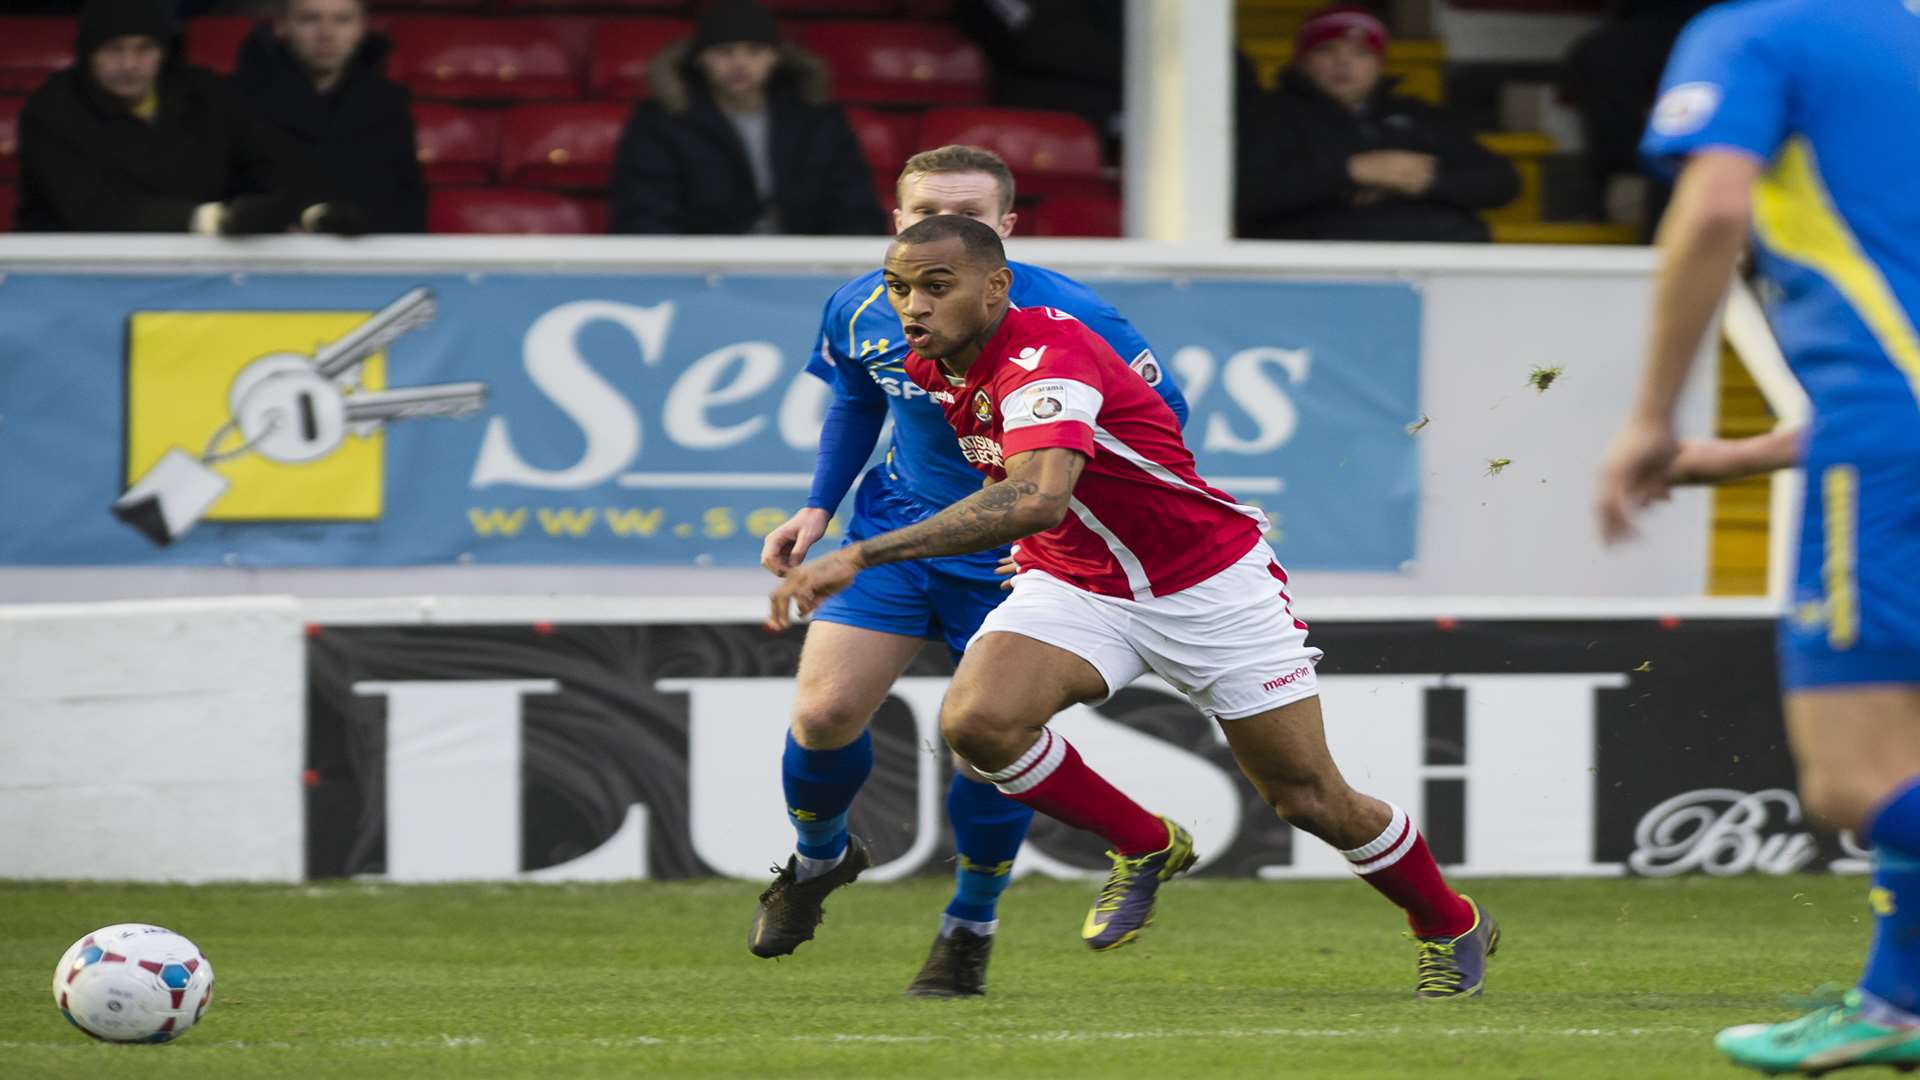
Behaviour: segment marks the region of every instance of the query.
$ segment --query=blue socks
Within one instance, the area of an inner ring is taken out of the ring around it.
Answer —
[[[1910,1017],[1920,1014],[1920,780],[1914,780],[1891,797],[1868,822],[1864,831],[1875,851],[1871,904],[1876,917],[1875,931],[1860,989]]]
[[[836,863],[848,845],[847,811],[871,771],[874,759],[871,735],[865,732],[844,748],[811,751],[800,746],[788,732],[782,764],[783,784],[790,819],[797,834],[796,851],[802,859]]]
[[[1031,808],[1001,794],[993,784],[972,781],[956,771],[952,779],[946,803],[957,851],[956,892],[946,911],[941,934],[947,935],[958,926],[979,934],[992,933],[999,897],[1010,882],[1012,865],[1035,813]]]

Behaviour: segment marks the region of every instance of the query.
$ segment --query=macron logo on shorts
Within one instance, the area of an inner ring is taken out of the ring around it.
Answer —
[[[1312,670],[1311,665],[1303,664],[1295,669],[1282,675],[1262,683],[1262,691],[1272,691],[1293,683],[1306,675]]]

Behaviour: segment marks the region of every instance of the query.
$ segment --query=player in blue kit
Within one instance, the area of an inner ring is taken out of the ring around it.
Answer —
[[[750,951],[763,957],[785,956],[814,935],[827,893],[857,878],[872,862],[863,842],[847,832],[847,811],[873,765],[868,722],[928,638],[945,642],[956,660],[987,615],[1005,595],[997,568],[1008,553],[1004,550],[893,564],[871,570],[815,612],[800,659],[795,708],[783,759],[783,782],[797,849],[761,897],[749,934]],[[834,386],[807,506],[766,538],[762,563],[779,576],[801,563],[865,465],[889,416],[895,429],[886,457],[860,482],[848,531],[849,543],[916,523],[980,489],[980,474],[965,461],[941,408],[904,371],[907,344],[878,269],[839,288],[826,305],[818,346],[806,370]],[[997,907],[1034,812],[1001,793],[957,759],[946,803],[957,850],[956,888],[927,961],[906,992],[911,996],[945,997],[983,994]],[[943,213],[976,218],[1008,236],[1015,225],[1013,177],[1002,160],[983,149],[950,145],[909,158],[897,180],[896,230]],[[1041,267],[1013,263],[1012,303],[1061,309],[1097,331],[1184,421],[1187,404],[1140,334],[1087,286]]]
[[[1629,533],[1633,515],[1672,484],[1802,461],[1808,478],[1794,597],[1779,630],[1779,652],[1788,730],[1807,811],[1830,827],[1852,829],[1874,848],[1874,938],[1860,982],[1840,998],[1796,1020],[1727,1029],[1715,1042],[1735,1062],[1768,1073],[1819,1073],[1856,1065],[1920,1066],[1920,571],[1920,178],[1920,0],[1746,0],[1714,8],[1691,23],[1676,46],[1642,149],[1655,164],[1680,164],[1678,186],[1661,231],[1662,262],[1646,370],[1635,410],[1609,450],[1598,490],[1602,532],[1613,540]],[[1750,223],[1761,293],[1774,333],[1815,409],[1809,429],[1738,443],[1675,443],[1674,402],[1739,257]]]

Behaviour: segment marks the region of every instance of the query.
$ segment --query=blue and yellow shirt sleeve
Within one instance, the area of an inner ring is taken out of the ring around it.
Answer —
[[[1641,157],[1656,172],[1671,179],[1687,156],[1706,149],[1729,149],[1748,153],[1763,161],[1771,161],[1788,134],[1790,97],[1790,44],[1781,21],[1771,12],[1746,6],[1711,10],[1692,21],[1678,39],[1662,80],[1660,93],[1640,145]]]
[[[827,303],[820,333],[806,365],[807,372],[827,382],[834,392],[823,423],[807,505],[832,512],[839,506],[872,453],[886,419],[887,397],[861,364],[840,345],[848,330],[840,314],[840,293]]]

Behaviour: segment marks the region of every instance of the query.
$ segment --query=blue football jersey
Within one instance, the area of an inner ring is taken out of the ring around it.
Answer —
[[[894,424],[886,462],[887,474],[898,490],[931,509],[943,508],[979,490],[982,478],[961,456],[956,438],[939,406],[907,376],[903,363],[908,351],[898,317],[888,302],[882,272],[877,269],[840,287],[826,305],[818,342],[805,370],[835,386],[838,393],[885,402]],[[1016,307],[1050,307],[1069,313],[1095,331],[1163,397],[1184,425],[1187,403],[1140,333],[1090,288],[1062,274],[1029,264],[1008,262],[1013,275],[1010,297]]]
[[[1813,442],[1823,457],[1848,459],[1920,453],[1920,194],[1920,0],[1745,0],[1712,8],[1691,22],[1676,45],[1641,149],[1652,165],[1670,171],[1697,150],[1728,149],[1753,155],[1767,166],[1754,194],[1753,225],[1761,295],[1778,341],[1815,407]]]

